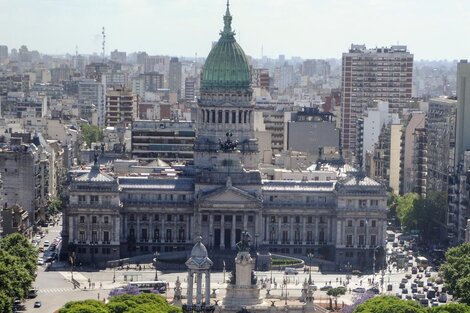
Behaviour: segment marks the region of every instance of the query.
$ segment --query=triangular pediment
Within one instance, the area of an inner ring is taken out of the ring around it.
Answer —
[[[249,193],[243,190],[236,187],[231,186],[229,187],[223,187],[212,191],[207,193],[201,197],[200,202],[224,203],[247,203],[260,202],[261,200]]]

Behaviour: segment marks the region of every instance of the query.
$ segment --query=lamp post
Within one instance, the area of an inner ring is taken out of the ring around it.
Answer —
[[[309,262],[309,277],[308,282],[310,286],[312,284],[311,271],[312,262],[314,255],[313,253],[308,253],[307,258],[308,256]]]
[[[157,263],[159,256],[160,255],[158,251],[156,251],[155,254],[155,258],[153,259],[154,263],[155,271],[155,281],[158,281],[158,274],[157,267]]]
[[[348,260],[348,262],[346,266],[347,271],[348,273],[346,277],[347,281],[347,284],[349,284],[349,280],[351,279],[351,272],[352,266]]]

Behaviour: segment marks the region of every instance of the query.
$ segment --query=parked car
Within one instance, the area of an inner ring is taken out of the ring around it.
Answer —
[[[408,279],[406,278],[402,278],[401,282],[403,283],[407,283],[408,281]]]
[[[424,306],[429,306],[429,300],[425,298],[420,300],[420,304]]]
[[[404,283],[400,283],[399,286],[400,289],[402,289],[406,287],[406,284]]]
[[[360,293],[365,293],[366,289],[362,287],[357,287],[353,289],[353,292]]]
[[[406,279],[411,279],[412,277],[412,275],[408,273],[405,275]]]
[[[418,271],[416,267],[413,267],[412,270],[412,274],[417,274],[417,270]]]
[[[322,291],[326,291],[333,288],[332,286],[328,285],[324,286],[319,289]]]
[[[34,304],[34,308],[40,308],[42,305],[41,301],[36,301]]]
[[[403,288],[402,290],[402,294],[408,294],[408,289],[407,288]]]
[[[380,292],[380,291],[377,287],[374,287],[367,289],[367,292],[377,294],[381,293]]]
[[[425,271],[425,277],[431,277],[431,272],[429,271]]]
[[[447,294],[445,293],[441,293],[438,298],[438,301],[441,303],[446,303],[447,301]]]

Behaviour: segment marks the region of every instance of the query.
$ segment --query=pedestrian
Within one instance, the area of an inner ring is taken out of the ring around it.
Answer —
[[[100,299],[100,294],[99,292],[97,296],[98,300]]]
[[[100,282],[100,289],[102,289],[102,282]]]

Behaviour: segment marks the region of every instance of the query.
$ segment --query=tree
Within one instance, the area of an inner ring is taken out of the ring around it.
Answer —
[[[446,285],[452,293],[454,297],[459,298],[461,302],[470,305],[470,243],[465,243],[456,247],[450,248],[446,253],[446,262],[440,267],[440,272],[444,279]]]
[[[87,147],[89,147],[90,148],[92,143],[102,141],[104,136],[102,131],[98,126],[86,124],[82,124],[81,127],[82,135],[86,143]]]
[[[459,303],[451,303],[445,305],[436,307],[432,307],[429,311],[429,313],[470,313],[470,306],[465,304]]]
[[[1,312],[10,312],[13,299],[17,298],[21,299],[25,298],[35,279],[36,275],[36,270],[37,250],[29,243],[28,239],[19,233],[15,233],[7,236],[1,240],[0,245],[0,304]]]
[[[180,313],[182,309],[171,305],[162,296],[149,293],[144,293],[139,295],[125,294],[111,297],[108,304],[103,304],[102,302],[94,300],[78,301],[68,302],[64,307],[59,310],[59,313]]]
[[[402,300],[392,296],[379,296],[371,299],[358,306],[352,313],[425,313],[426,309],[421,306],[414,301],[410,301]]]
[[[330,296],[337,298],[340,296],[345,294],[346,292],[346,288],[344,287],[338,287],[336,288],[332,288],[327,291],[327,295]]]
[[[414,209],[415,201],[419,200],[419,195],[415,193],[409,193],[402,196],[398,196],[396,199],[396,204],[397,216],[402,226],[403,227],[408,230],[416,228],[416,221],[414,213]]]
[[[58,214],[62,209],[62,202],[61,200],[57,198],[54,198],[50,200],[48,206],[47,213],[52,216]]]

